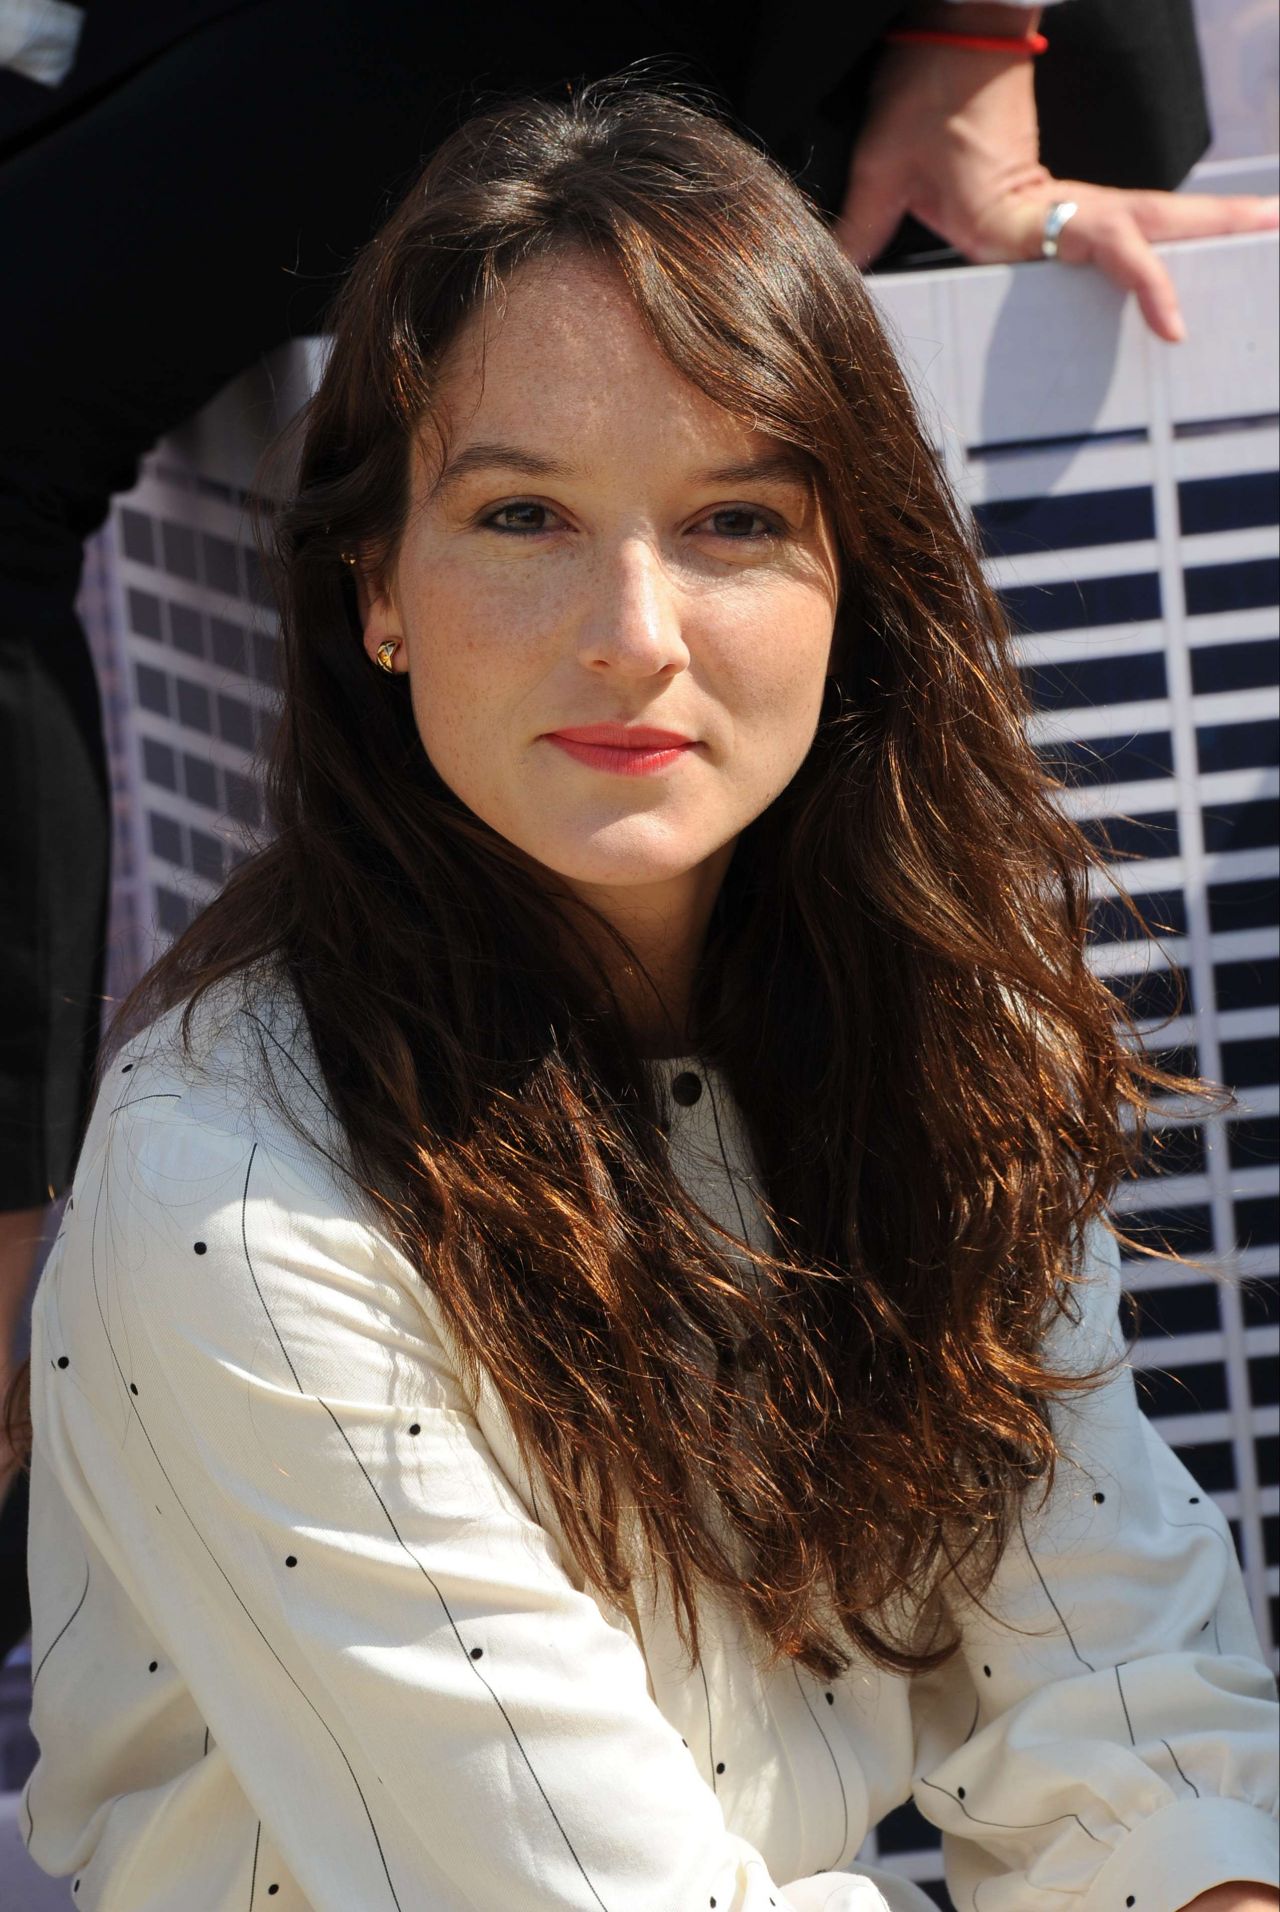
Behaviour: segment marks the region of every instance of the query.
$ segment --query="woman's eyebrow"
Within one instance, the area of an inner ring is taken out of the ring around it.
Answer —
[[[800,452],[784,446],[748,459],[705,469],[691,475],[693,483],[701,485],[731,485],[778,481],[811,488],[812,478],[809,465]]]
[[[581,475],[576,468],[506,442],[480,441],[459,450],[447,460],[432,490],[438,495],[472,472],[501,468],[530,477],[572,478]],[[813,480],[807,463],[802,453],[784,446],[748,459],[701,469],[688,475],[688,481],[697,486],[728,486],[764,482],[783,482],[810,488]]]
[[[463,448],[446,460],[433,489],[436,493],[444,491],[463,477],[475,471],[499,468],[516,471],[526,476],[565,478],[576,475],[573,468],[513,445],[495,441],[481,441]]]

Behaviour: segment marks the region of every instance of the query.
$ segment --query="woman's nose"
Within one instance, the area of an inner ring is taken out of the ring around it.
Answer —
[[[595,565],[589,600],[583,610],[579,639],[579,659],[588,669],[646,677],[683,670],[689,663],[679,589],[666,571],[660,554],[648,541],[632,538]]]

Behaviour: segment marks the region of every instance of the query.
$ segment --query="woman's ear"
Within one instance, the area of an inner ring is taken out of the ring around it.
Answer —
[[[404,632],[389,573],[366,568],[358,557],[353,569],[359,615],[362,627],[362,645],[371,662],[379,663],[378,650],[387,644],[396,647],[393,653],[395,669],[407,669],[407,661],[404,657]]]

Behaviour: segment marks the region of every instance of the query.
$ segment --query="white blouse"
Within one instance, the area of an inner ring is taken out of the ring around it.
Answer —
[[[703,1912],[926,1912],[920,1889],[854,1861],[871,1827],[909,1796],[943,1833],[949,1889],[963,1912],[1172,1912],[1219,1881],[1276,1879],[1276,1712],[1225,1520],[1139,1413],[1128,1369],[1058,1413],[1070,1460],[1005,1554],[984,1612],[958,1606],[963,1647],[941,1672],[910,1680],[861,1662],[829,1684],[789,1662],[769,1676],[729,1615],[710,1602],[701,1662],[690,1669],[651,1586],[623,1613],[586,1592],[487,1383],[469,1393],[433,1297],[321,1149],[304,1145],[262,1092],[267,1054],[303,1117],[333,1145],[312,1056],[292,1010],[266,998],[253,1012],[202,1011],[194,1062],[179,1053],[170,1016],[117,1057],[99,1096],[60,1236],[36,1290],[32,1322],[33,1457],[30,1542],[36,1763],[20,1816],[31,1854],[48,1873],[74,1875],[70,1904],[100,1912]],[[704,1208],[732,1227],[758,1229],[743,1138],[723,1084],[689,1061],[657,1065],[692,1103],[671,1099],[673,1160]],[[1082,1325],[1062,1331],[1062,1360],[1087,1365],[1116,1337],[1117,1261],[1100,1230]]]

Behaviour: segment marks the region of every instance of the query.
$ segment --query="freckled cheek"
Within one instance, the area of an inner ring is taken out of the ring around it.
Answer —
[[[537,670],[560,639],[564,611],[514,565],[490,570],[439,566],[427,574],[415,596],[407,620],[409,634],[425,668],[437,677],[492,690],[497,679],[511,683]]]
[[[539,705],[539,690],[556,655],[556,630],[544,604],[528,603],[529,593],[514,587],[518,580],[467,573],[456,577],[439,565],[422,578],[406,605],[405,624],[409,641],[414,711],[423,745],[439,772],[466,796],[477,779],[488,785],[508,760],[505,746],[524,743],[528,708]]]
[[[750,619],[737,618],[704,633],[702,654],[693,667],[729,718],[736,738],[761,734],[780,757],[807,747],[819,715],[831,646],[832,616],[825,603],[815,604],[807,595],[800,603],[785,601],[755,607]]]

